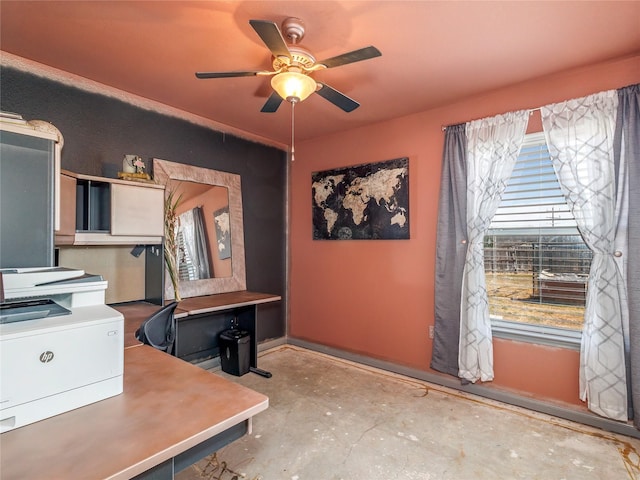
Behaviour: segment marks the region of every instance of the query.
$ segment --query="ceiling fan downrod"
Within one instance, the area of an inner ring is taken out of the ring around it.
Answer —
[[[291,44],[296,44],[301,41],[305,34],[305,27],[304,23],[301,19],[293,17],[287,17],[282,23],[282,31],[289,40]]]

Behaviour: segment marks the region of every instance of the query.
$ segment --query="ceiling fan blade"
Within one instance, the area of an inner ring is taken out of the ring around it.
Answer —
[[[250,76],[254,76],[264,73],[257,71],[234,71],[230,72],[195,72],[196,77],[200,79],[219,78],[244,77]]]
[[[283,100],[278,93],[274,91],[270,96],[267,101],[262,108],[260,112],[267,113],[272,113],[276,112]]]
[[[275,57],[283,56],[291,58],[291,55],[282,34],[277,26],[274,22],[263,20],[250,20],[249,22],[261,39]]]
[[[324,83],[321,84],[319,83],[320,88],[314,93],[316,93],[335,105],[343,110],[348,113],[354,110],[360,106],[360,104],[347,96]]]
[[[372,58],[374,58],[382,55],[378,49],[372,46],[367,47],[342,54],[316,63],[324,65],[328,68],[331,68]]]

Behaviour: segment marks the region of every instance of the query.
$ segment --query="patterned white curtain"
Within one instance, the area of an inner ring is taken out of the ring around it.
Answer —
[[[619,172],[614,163],[613,147],[618,100],[616,91],[608,91],[586,97],[547,106],[541,109],[544,130],[550,153],[558,179],[584,240],[593,253],[588,285],[581,349],[580,372],[580,399],[588,401],[589,409],[601,415],[618,420],[627,421],[627,392],[624,349],[623,325],[628,316],[624,263],[628,248],[623,240],[626,236],[625,222],[619,221],[625,213],[623,197],[628,192],[623,183],[616,187],[616,177]],[[624,173],[624,165],[619,168]]]
[[[459,377],[472,382],[479,380],[488,381],[493,380],[493,347],[484,269],[483,239],[498,206],[511,174],[525,134],[529,111],[519,111],[467,123],[466,129],[468,154],[467,173],[467,253],[462,282],[459,352]]]
[[[179,216],[178,243],[178,267],[181,280],[198,280],[198,274],[193,247],[194,243],[194,215],[192,209],[184,212]]]

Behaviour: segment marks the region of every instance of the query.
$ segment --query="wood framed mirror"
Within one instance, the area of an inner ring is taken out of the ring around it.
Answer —
[[[180,199],[176,208],[176,213],[179,217],[179,229],[175,230],[178,238],[179,263],[178,272],[179,277],[178,286],[179,296],[183,298],[246,290],[246,279],[242,201],[240,175],[158,159],[153,159],[153,173],[155,182],[165,186],[165,196],[173,195],[174,199]],[[165,299],[175,299],[175,294],[170,275],[166,271],[165,280]],[[193,242],[194,232],[196,237],[200,234],[199,240]]]

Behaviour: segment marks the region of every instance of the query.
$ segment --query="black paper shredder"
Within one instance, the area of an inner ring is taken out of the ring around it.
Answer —
[[[224,372],[237,376],[242,376],[250,371],[250,337],[249,332],[236,329],[230,329],[222,332],[219,337],[219,343],[221,367]]]

